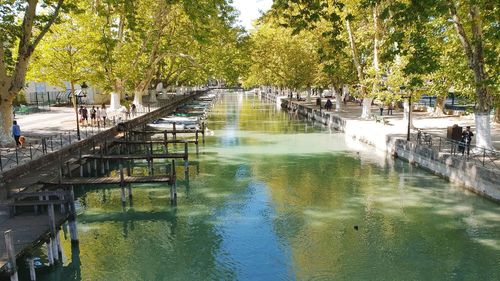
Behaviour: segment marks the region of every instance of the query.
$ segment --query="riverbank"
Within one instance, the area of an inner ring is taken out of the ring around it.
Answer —
[[[376,149],[395,156],[426,169],[447,179],[451,182],[456,183],[471,191],[496,201],[500,203],[500,171],[497,167],[500,163],[499,159],[472,153],[468,158],[456,153],[456,147],[446,141],[446,133],[447,127],[457,124],[462,127],[471,126],[474,132],[474,120],[472,116],[455,116],[433,117],[423,112],[414,112],[413,126],[434,137],[434,143],[417,141],[413,130],[410,136],[410,141],[406,141],[408,124],[403,118],[403,112],[395,111],[392,115],[384,116],[383,120],[367,120],[359,118],[361,114],[361,106],[348,102],[341,112],[327,111],[322,109],[313,102],[289,100],[285,97],[280,97],[272,93],[261,93],[261,97],[270,101],[275,102],[279,105],[283,102],[295,114],[300,115],[345,133],[346,138],[357,140],[375,147]],[[496,149],[500,149],[500,126],[496,125],[492,127],[493,142]],[[378,115],[378,107],[373,106],[372,113]]]

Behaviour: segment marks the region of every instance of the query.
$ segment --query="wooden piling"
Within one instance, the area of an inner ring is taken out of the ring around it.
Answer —
[[[32,281],[36,281],[36,272],[34,264],[34,258],[32,257],[28,257],[26,261],[29,269],[30,275],[30,280]]]
[[[61,203],[60,206],[60,212],[61,214],[65,214],[66,212],[66,208],[65,203]],[[61,195],[59,197],[60,200],[65,201],[65,195],[64,197],[63,192],[61,192]],[[59,189],[57,190],[61,191],[63,190]]]
[[[61,259],[62,261],[63,253],[63,249],[61,244],[60,235],[60,228],[59,226],[56,230],[56,234],[55,238],[57,245],[57,254]]]
[[[103,159],[104,151],[103,151],[104,149],[102,145],[100,149],[100,154],[101,158],[100,161],[101,175],[105,175],[106,174],[105,169],[105,164]]]
[[[50,234],[50,245],[52,249],[53,261],[56,262],[59,260],[58,251],[58,247],[56,239],[56,234],[55,217],[54,206],[55,205],[52,204],[48,205],[49,226]]]
[[[82,160],[82,153],[81,148],[79,148],[78,155],[79,159],[78,160],[80,172],[80,177],[83,177],[84,173],[84,170]]]
[[[188,169],[188,144],[186,141],[184,144],[184,152],[185,156],[184,159],[184,163],[185,169]]]
[[[97,158],[94,158],[93,163],[94,163],[94,167],[95,175],[98,176],[98,169]]]
[[[86,163],[87,169],[87,175],[90,176],[91,176],[91,163],[88,159]]]
[[[71,171],[70,162],[68,161],[66,162],[67,170],[67,177],[71,178],[72,174],[71,176]]]
[[[201,130],[202,136],[202,143],[205,144],[205,122],[202,122],[202,132]]]
[[[52,242],[51,238],[48,238],[47,242],[46,240],[47,255],[48,261],[50,266],[54,265],[54,260],[53,251]]]
[[[124,176],[123,167],[122,163],[120,162],[119,166],[120,176],[120,182],[121,194],[121,198],[122,204],[124,204],[126,203],[125,190]]]
[[[16,257],[13,239],[13,235],[12,230],[8,230],[4,232],[5,244],[7,252],[8,258],[8,271],[10,275],[10,280],[13,281],[18,281],[18,277],[16,261]]]
[[[74,188],[75,187],[71,186],[70,191],[70,213],[68,217],[68,224],[69,226],[71,243],[74,245],[78,245],[78,236],[76,222],[76,210],[75,203]]]
[[[176,182],[176,173],[175,164],[175,160],[172,160],[171,165],[171,174],[170,179],[171,177],[170,190],[171,204],[174,205],[175,205],[177,201]]]
[[[163,133],[164,140],[163,138],[164,141],[163,150],[164,153],[168,153],[168,146],[167,137],[167,133],[165,130]]]
[[[195,138],[196,153],[198,156],[199,152],[199,131],[197,130],[196,129]]]

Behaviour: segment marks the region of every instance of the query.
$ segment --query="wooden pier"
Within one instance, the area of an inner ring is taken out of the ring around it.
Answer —
[[[100,177],[66,178],[60,180],[56,179],[49,181],[40,181],[39,184],[50,185],[67,185],[65,186],[74,185],[98,185],[121,184],[149,183],[172,183],[172,177],[162,176],[143,176],[139,177],[131,176],[124,176],[123,179],[116,177]]]
[[[41,179],[30,180],[30,192],[23,191],[19,186],[19,193],[10,194],[9,200],[0,203],[8,209],[11,217],[0,224],[0,231],[4,234],[4,238],[0,238],[0,271],[6,271],[12,280],[18,281],[16,259],[22,256],[26,257],[32,281],[36,279],[33,257],[28,253],[37,245],[45,242],[49,266],[56,265],[62,256],[60,237],[61,226],[68,226],[72,244],[77,245],[78,241],[76,222],[76,212],[73,188],[77,186],[117,185],[121,190],[121,199],[124,207],[127,199],[126,190],[132,204],[132,184],[151,183],[164,183],[170,186],[170,204],[175,205],[177,201],[177,181],[175,159],[183,159],[185,167],[186,178],[189,182],[188,173],[189,162],[188,144],[195,144],[198,154],[199,138],[200,133],[204,144],[205,138],[205,124],[202,122],[202,129],[185,129],[177,130],[175,124],[173,129],[160,131],[146,130],[128,129],[124,130],[118,128],[98,141],[92,140],[86,142],[86,146],[79,146],[53,158],[58,163],[52,174],[47,174]],[[135,160],[146,160],[150,171],[148,176],[134,176],[131,167]],[[155,175],[153,161],[159,159],[168,159],[172,161],[158,161],[155,166],[162,165],[159,175]],[[194,140],[176,139],[180,135],[194,134]],[[185,145],[183,150],[172,149],[169,154],[169,146]],[[131,121],[129,128],[141,128],[140,123]],[[163,135],[163,139],[158,140],[150,138],[154,135]]]

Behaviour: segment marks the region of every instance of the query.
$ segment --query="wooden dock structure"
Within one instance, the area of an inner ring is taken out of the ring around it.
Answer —
[[[0,239],[0,270],[5,270],[10,276],[12,280],[18,280],[17,274],[16,259],[38,244],[45,242],[47,249],[49,265],[53,265],[59,261],[62,255],[62,249],[60,241],[60,226],[66,221],[68,221],[72,243],[77,243],[78,240],[76,230],[76,213],[73,189],[68,190],[44,191],[19,193],[13,196],[9,202],[1,203],[10,207],[10,217],[0,225],[0,230],[4,235],[4,239]],[[18,214],[15,208],[25,208],[32,207],[35,214]],[[28,259],[28,263],[32,281],[35,271],[33,259]],[[44,208],[46,208],[47,214],[41,214]],[[60,213],[54,212],[58,206]]]
[[[66,178],[60,180],[56,179],[49,181],[40,181],[39,184],[50,185],[64,185],[68,186],[73,185],[98,185],[121,184],[146,183],[171,183],[173,178],[166,176],[143,176],[139,177],[131,176],[124,176],[123,179],[115,177],[100,177]]]
[[[36,279],[34,260],[30,254],[30,250],[44,242],[46,248],[49,266],[56,265],[62,256],[60,232],[62,226],[68,226],[72,245],[78,245],[74,191],[74,186],[85,186],[116,185],[120,187],[122,204],[126,203],[126,189],[132,204],[132,185],[144,183],[164,183],[170,186],[170,204],[175,205],[177,201],[177,193],[176,159],[184,160],[186,179],[189,183],[188,173],[189,161],[188,145],[195,144],[197,154],[201,135],[203,144],[205,140],[205,123],[201,123],[202,129],[176,129],[175,123],[172,130],[148,130],[142,125],[160,115],[152,113],[149,117],[137,121],[133,120],[111,129],[99,138],[86,140],[49,159],[51,164],[58,166],[40,180],[39,175],[35,178],[29,180],[29,192],[25,190],[28,186],[20,183],[16,193],[9,194],[9,200],[0,203],[9,210],[11,216],[0,224],[0,230],[5,236],[0,238],[0,272],[5,271],[13,281],[18,281],[16,259],[26,257],[32,281]],[[149,175],[134,176],[130,166],[136,160],[148,161]],[[153,161],[157,161],[161,167],[159,175],[154,175]],[[176,139],[180,135],[194,135],[194,139]],[[157,140],[151,137],[163,134],[163,139]],[[174,148],[169,153],[169,146],[174,146]],[[169,110],[167,105],[161,112]],[[158,161],[158,159],[167,160],[172,161]]]

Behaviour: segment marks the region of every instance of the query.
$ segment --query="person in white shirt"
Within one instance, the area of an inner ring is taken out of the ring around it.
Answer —
[[[103,127],[107,126],[106,125],[106,119],[107,115],[106,108],[105,104],[103,103],[100,110],[100,116],[102,117],[103,121]]]

